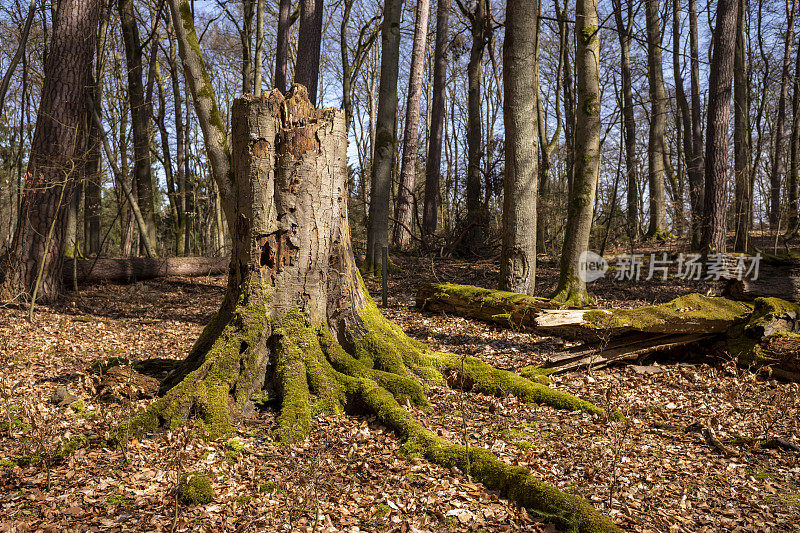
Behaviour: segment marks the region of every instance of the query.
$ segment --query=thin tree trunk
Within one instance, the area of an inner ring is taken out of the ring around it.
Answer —
[[[138,24],[136,19],[132,0],[119,0],[118,5],[127,64],[128,96],[131,111],[134,152],[134,171],[137,187],[137,201],[146,225],[147,240],[155,245],[156,239],[154,192],[150,150],[150,112],[145,100],[141,49],[138,33]]]
[[[503,234],[499,283],[500,289],[525,294],[533,295],[535,286],[538,170],[538,101],[539,97],[538,70],[538,59],[539,5],[528,0],[509,0],[507,4],[505,36],[503,47],[503,67],[504,79],[503,110],[506,137],[505,142],[505,162],[503,220]]]
[[[787,225],[787,235],[795,235],[798,231],[798,221],[800,206],[800,180],[797,173],[800,172],[800,128],[800,46],[796,54],[796,61],[792,105],[793,118],[791,134],[790,149],[790,166],[787,178],[788,211],[789,215]]]
[[[221,118],[210,79],[201,55],[190,7],[190,0],[167,0],[172,14],[173,26],[179,46],[179,54],[181,58],[186,82],[191,92],[195,110],[203,135],[205,148],[215,181],[219,190],[228,228],[235,227],[233,184],[230,163],[230,154],[227,141],[226,127]]]
[[[483,136],[482,127],[481,89],[483,73],[483,56],[487,41],[489,7],[488,0],[478,0],[474,12],[470,16],[472,41],[467,69],[468,84],[467,107],[467,156],[466,201],[467,213],[466,222],[469,228],[466,233],[463,248],[469,252],[474,252],[483,239],[487,215],[484,211],[481,196],[482,183],[481,162],[483,154],[481,149]],[[487,195],[492,192],[487,190]]]
[[[569,305],[582,306],[590,302],[585,280],[580,275],[580,265],[582,254],[588,249],[600,162],[601,107],[599,83],[599,37],[597,0],[576,0],[576,34],[577,38],[576,63],[578,104],[575,137],[575,172],[569,205],[566,230],[561,259],[559,283],[554,298]]]
[[[640,236],[639,215],[638,211],[639,201],[638,196],[636,144],[636,125],[633,100],[630,51],[633,21],[633,0],[626,0],[627,20],[623,19],[623,7],[620,0],[614,0],[613,7],[621,51],[622,110],[625,147],[625,160],[627,191],[627,222],[629,239],[637,240]]]
[[[550,216],[551,201],[550,194],[550,183],[551,157],[558,143],[563,125],[563,115],[561,105],[562,78],[568,46],[567,37],[566,21],[559,19],[559,52],[556,76],[556,85],[554,91],[555,97],[556,127],[552,137],[548,140],[545,124],[541,94],[537,95],[537,113],[539,145],[541,150],[541,163],[538,170],[539,174],[537,209],[537,253],[545,253],[548,234],[548,229],[551,225]],[[558,6],[558,0],[554,0],[554,5]],[[541,10],[541,3],[538,8]]]
[[[411,235],[410,231],[413,225],[413,216],[415,201],[414,189],[416,182],[416,165],[418,158],[418,152],[420,111],[425,54],[428,29],[429,0],[417,0],[417,4],[407,101],[402,163],[397,200],[395,207],[395,221],[392,241],[393,245],[401,249],[408,247]]]
[[[787,5],[787,28],[785,37],[780,90],[778,102],[777,116],[774,128],[775,133],[774,142],[773,158],[770,176],[769,224],[772,229],[776,229],[780,223],[780,203],[781,195],[780,190],[781,180],[785,172],[784,137],[784,127],[786,112],[786,103],[788,99],[791,59],[791,49],[793,42],[794,26],[797,4],[797,0],[791,0]]]
[[[256,0],[256,36],[255,53],[254,76],[254,96],[261,96],[262,90],[263,63],[264,37],[264,22],[265,0]]]
[[[575,160],[575,135],[576,125],[575,90],[570,51],[574,50],[573,46],[568,46],[565,54],[563,87],[564,95],[564,116],[565,120],[564,129],[564,137],[566,153],[565,158],[566,175],[567,181],[568,197],[571,197],[573,183]],[[564,0],[564,4],[563,9],[559,7],[558,0],[554,1],[557,18],[561,19],[566,17],[569,10],[569,0]],[[570,44],[569,28],[569,24],[564,28],[567,33],[566,42]]]
[[[654,239],[663,239],[667,230],[666,223],[666,201],[664,177],[665,141],[666,99],[663,80],[661,46],[662,42],[659,15],[659,0],[646,0],[645,10],[646,14],[648,61],[648,75],[651,110],[648,146],[649,200],[650,210],[647,237]]]
[[[96,255],[101,253],[101,233],[102,189],[103,175],[101,171],[101,148],[99,136],[96,125],[92,119],[91,109],[86,109],[86,118],[88,129],[87,156],[85,169],[84,196],[84,238],[87,255]],[[91,98],[95,101],[102,101],[103,88],[102,83],[105,60],[105,46],[111,6],[103,1],[102,13],[100,23],[100,28],[96,54],[93,82],[90,88]]]
[[[739,0],[719,0],[717,6],[716,25],[713,36],[714,44],[709,80],[709,97],[705,181],[704,214],[704,224],[702,234],[701,247],[704,253],[724,253],[726,245],[726,192],[728,165],[728,136],[730,121],[731,96],[736,38],[736,28]]]
[[[279,5],[276,42],[275,63],[275,87],[283,93],[286,93],[287,65],[289,42],[290,20],[290,13],[292,5],[292,0],[280,0]]]
[[[699,221],[693,226],[692,241],[692,248],[697,249],[700,245],[700,233],[702,225],[704,188],[703,137],[701,119],[701,110],[702,104],[699,91],[699,53],[697,19],[697,0],[689,0],[689,5],[691,73],[690,79],[691,91],[691,106],[693,157],[688,161],[689,167],[690,196],[693,220]]]
[[[388,246],[388,228],[390,203],[391,181],[397,143],[396,136],[397,86],[399,66],[400,20],[402,8],[402,0],[386,0],[382,28],[381,67],[375,141],[373,145],[373,156],[366,257],[364,263],[365,272],[377,271],[381,263],[383,247]]]
[[[61,0],[59,12],[55,22],[47,60],[39,110],[29,160],[18,223],[11,246],[0,261],[0,298],[7,300],[30,297],[36,291],[42,300],[54,300],[62,288],[61,270],[64,254],[66,225],[64,220],[82,164],[80,160],[85,151],[86,99],[96,45],[100,6],[99,0]]]
[[[7,70],[0,82],[0,116],[3,112],[5,97],[13,74],[18,64],[25,52],[27,41],[36,11],[37,0],[31,0],[28,13],[24,24],[18,45],[17,50],[12,58]]]
[[[240,32],[240,39],[242,51],[241,62],[242,90],[243,94],[248,94],[252,93],[253,72],[253,64],[251,52],[252,40],[252,31],[254,12],[254,0],[243,0],[243,13],[242,28]]]
[[[434,51],[433,86],[431,106],[431,122],[427,158],[424,205],[423,210],[423,233],[427,236],[433,236],[437,230],[438,215],[441,205],[440,179],[444,122],[446,112],[445,107],[446,75],[447,66],[448,40],[450,0],[438,0],[437,7],[436,41]]]
[[[306,86],[312,105],[316,105],[320,65],[320,54],[322,31],[323,9],[323,0],[301,0],[300,23],[298,39],[298,47],[297,60],[295,68],[295,82]]]
[[[750,123],[749,68],[746,55],[745,26],[746,10],[746,0],[739,0],[738,10],[734,64],[734,166],[735,183],[734,208],[733,212],[735,237],[734,246],[735,251],[745,252],[747,248],[748,236],[750,225],[749,212],[751,200],[749,195],[750,189]],[[797,139],[797,98],[798,86],[796,81],[793,106],[796,126],[793,130],[792,150],[794,156]],[[796,161],[792,160],[796,171]]]

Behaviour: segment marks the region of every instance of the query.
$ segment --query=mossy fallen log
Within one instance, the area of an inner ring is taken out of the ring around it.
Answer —
[[[77,280],[79,284],[106,282],[121,283],[130,283],[159,277],[174,276],[183,276],[192,277],[196,276],[219,275],[227,272],[230,261],[228,257],[172,257],[168,258],[116,258],[78,259],[76,265],[73,259],[65,260],[63,271],[64,282],[70,287],[73,282],[74,273],[77,273]]]
[[[421,286],[417,293],[416,304],[420,309],[436,312],[443,312],[476,319],[518,329],[529,330],[535,328],[534,319],[543,309],[558,309],[558,305],[546,299],[534,297],[512,292],[493,290],[467,285],[460,285],[448,283],[431,283]]]
[[[755,299],[753,313],[745,324],[729,329],[726,340],[717,347],[725,351],[728,355],[735,358],[740,366],[756,368],[764,371],[770,376],[793,381],[800,381],[800,304],[772,297]]]
[[[718,297],[710,297],[692,293],[663,304],[628,309],[557,310],[540,312],[534,321],[536,330],[571,339],[592,340],[607,340],[632,332],[662,335],[715,335],[724,333],[731,327],[744,321],[750,313],[752,308],[749,304]]]

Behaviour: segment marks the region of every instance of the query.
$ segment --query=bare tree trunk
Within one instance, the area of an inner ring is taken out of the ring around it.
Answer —
[[[17,226],[12,243],[0,262],[0,298],[7,300],[30,297],[36,292],[42,300],[54,300],[62,288],[61,269],[63,262],[66,226],[64,221],[78,175],[85,147],[86,97],[96,44],[100,7],[99,0],[61,0],[59,12],[54,24],[31,151]]]
[[[628,233],[629,237],[634,240],[640,238],[640,229],[638,211],[639,205],[637,175],[636,148],[636,125],[632,89],[631,62],[630,54],[633,23],[633,0],[626,0],[627,20],[623,19],[623,7],[620,0],[614,0],[613,7],[621,51],[622,110],[625,145],[625,160],[627,191],[627,204],[626,202]]]
[[[538,169],[539,176],[537,210],[537,242],[536,247],[537,253],[546,253],[546,244],[551,223],[549,217],[551,213],[550,177],[551,163],[551,157],[558,143],[563,126],[563,115],[561,105],[562,77],[564,70],[568,45],[567,36],[566,21],[559,19],[559,52],[557,69],[556,73],[555,98],[556,128],[552,136],[548,140],[544,118],[544,112],[541,95],[537,93],[537,114],[539,145],[541,149],[541,163]],[[554,0],[554,5],[558,6],[558,0]],[[539,4],[539,12],[542,4]]]
[[[663,79],[661,45],[662,41],[659,17],[659,0],[646,0],[646,15],[648,59],[648,74],[651,109],[648,150],[649,195],[650,217],[647,238],[663,239],[667,230],[666,223],[666,201],[664,177],[666,100]]]
[[[730,121],[731,94],[736,38],[736,28],[739,0],[719,0],[717,6],[716,25],[713,36],[714,42],[712,62],[710,67],[708,120],[707,133],[704,210],[704,222],[702,234],[701,247],[704,253],[724,253],[726,246],[726,183],[728,168],[728,134]]]
[[[470,14],[472,41],[467,69],[468,84],[467,107],[467,154],[466,201],[467,213],[466,222],[469,228],[464,239],[464,249],[472,253],[476,246],[482,242],[487,216],[484,212],[481,196],[482,183],[481,162],[483,154],[481,149],[483,136],[482,129],[481,87],[483,74],[483,56],[487,41],[489,6],[489,0],[477,0],[474,12]],[[487,190],[487,195],[492,193]]]
[[[446,76],[447,62],[450,0],[437,0],[437,15],[436,38],[434,53],[433,78],[433,86],[431,106],[431,124],[429,132],[424,203],[423,210],[423,233],[427,236],[432,236],[436,233],[438,215],[441,205],[440,180],[444,121],[446,112],[445,107]]]
[[[790,147],[790,167],[787,176],[788,210],[789,215],[787,226],[787,235],[794,236],[798,231],[798,221],[800,206],[800,181],[798,174],[800,171],[800,129],[800,47],[796,53],[796,61],[792,105],[793,118],[792,125]]]
[[[691,214],[690,237],[694,241],[700,226],[699,211],[695,211],[696,198],[699,194],[698,189],[702,190],[702,183],[699,188],[697,182],[692,180],[692,170],[691,165],[697,158],[695,151],[696,147],[693,142],[692,115],[684,88],[680,62],[681,48],[681,38],[679,13],[680,5],[680,0],[672,0],[672,28],[673,50],[673,75],[675,82],[677,103],[679,115],[676,125],[679,129],[679,137],[682,141],[682,148],[689,176],[690,216]]]
[[[13,74],[18,64],[25,52],[27,41],[36,11],[37,0],[31,0],[28,13],[25,20],[18,45],[17,50],[12,58],[7,70],[0,82],[0,116],[3,112],[5,97]]]
[[[86,118],[88,126],[87,151],[85,167],[84,196],[84,238],[87,255],[96,255],[101,253],[101,234],[102,190],[103,174],[101,168],[101,143],[98,130],[92,118],[92,109],[86,109]],[[96,102],[102,101],[102,82],[105,60],[105,46],[111,6],[102,0],[99,36],[96,53],[94,74],[90,90],[92,100]]]
[[[243,0],[243,14],[242,27],[239,33],[242,52],[241,59],[242,94],[248,94],[252,93],[253,72],[253,64],[251,52],[252,40],[252,31],[254,12],[254,0]]]
[[[382,28],[381,67],[375,141],[373,145],[373,156],[366,257],[364,263],[365,272],[374,272],[381,266],[382,251],[388,244],[388,228],[390,203],[391,181],[396,149],[397,84],[399,67],[400,19],[402,8],[402,0],[386,0]]]
[[[211,169],[218,188],[229,229],[235,227],[233,186],[230,165],[230,154],[227,141],[226,126],[223,122],[219,112],[210,79],[201,55],[190,7],[190,0],[167,0],[172,14],[173,26],[179,46],[179,54],[181,58],[186,82],[191,92],[198,121],[203,132],[204,142]]]
[[[565,54],[563,87],[564,95],[564,138],[566,151],[565,160],[568,194],[571,198],[573,184],[575,160],[576,153],[575,148],[576,114],[576,110],[575,106],[576,102],[570,51],[574,49],[572,45],[568,46]],[[569,11],[569,0],[564,0],[564,5],[563,9],[559,7],[558,0],[554,0],[554,4],[556,11],[557,18],[562,19],[567,17],[566,13]],[[571,43],[569,32],[569,23],[565,27],[566,36],[565,38],[567,43]]]
[[[785,37],[780,89],[776,121],[774,127],[775,131],[773,157],[770,179],[769,223],[772,229],[776,229],[780,223],[780,190],[781,180],[785,172],[784,135],[784,127],[790,79],[791,53],[794,31],[794,22],[798,0],[790,0],[787,4],[787,28]]]
[[[279,5],[276,46],[275,59],[275,86],[282,92],[286,92],[287,69],[290,23],[290,13],[292,5],[292,0],[280,0]]]
[[[690,199],[691,203],[693,220],[702,221],[704,203],[703,198],[704,179],[703,174],[704,163],[703,158],[703,140],[701,118],[701,110],[702,104],[699,91],[699,54],[697,20],[697,0],[689,0],[691,75],[691,108],[693,156],[689,162]],[[697,249],[700,244],[700,234],[702,223],[693,225],[692,242],[692,248]]]
[[[294,78],[296,83],[303,85],[307,88],[311,104],[316,106],[320,61],[320,54],[322,31],[323,0],[301,0],[300,23],[298,41],[298,52]]]
[[[149,122],[151,113],[145,100],[141,48],[138,33],[138,24],[136,19],[132,0],[119,0],[118,5],[127,63],[128,97],[131,110],[134,151],[134,171],[137,187],[137,201],[145,221],[147,237],[151,243],[156,244],[156,236],[153,177],[151,167],[150,142],[150,127]]]
[[[255,96],[260,96],[262,92],[263,60],[264,40],[264,22],[265,0],[256,0],[256,37],[255,50],[254,73],[254,88],[253,92]]]
[[[735,182],[734,207],[733,211],[735,236],[734,251],[746,252],[750,225],[749,211],[751,203],[750,194],[750,118],[749,69],[746,53],[746,45],[745,36],[746,0],[739,0],[737,21],[734,66],[734,166]],[[797,118],[797,96],[798,86],[796,83],[793,108]],[[793,130],[793,151],[795,147],[797,126]]]
[[[569,206],[566,229],[560,264],[560,278],[554,299],[569,305],[584,306],[591,301],[584,279],[579,275],[581,256],[588,249],[600,162],[601,107],[599,83],[599,37],[597,0],[577,0],[575,33],[577,37],[576,64],[578,101],[575,140],[575,172]]]
[[[416,166],[418,155],[420,109],[425,56],[428,28],[429,0],[417,0],[417,5],[407,101],[402,163],[397,201],[395,205],[395,221],[392,241],[393,245],[401,249],[408,247],[411,234],[415,201],[414,191],[416,180]]]
[[[538,176],[538,101],[539,97],[538,70],[538,59],[539,5],[526,0],[509,0],[507,4],[505,36],[503,47],[503,65],[504,81],[503,112],[506,136],[505,145],[504,201],[503,210],[503,234],[499,283],[500,289],[525,294],[533,295],[535,286]]]

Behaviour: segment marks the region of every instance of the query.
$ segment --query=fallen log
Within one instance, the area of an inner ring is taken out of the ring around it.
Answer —
[[[448,313],[480,320],[518,329],[529,330],[535,328],[534,320],[540,311],[547,309],[555,309],[559,306],[546,299],[505,291],[493,290],[467,285],[429,283],[422,286],[418,291],[415,305],[423,310]]]
[[[229,258],[223,257],[172,257],[170,258],[116,258],[78,259],[76,265],[73,259],[65,260],[63,270],[64,281],[69,287],[73,282],[73,273],[77,270],[77,281],[81,284],[104,282],[129,283],[153,278],[169,276],[200,276],[225,274],[228,270]]]
[[[728,332],[726,341],[718,347],[737,360],[739,365],[762,370],[772,377],[793,381],[800,381],[800,304],[776,298],[757,298],[754,303],[754,308],[746,324],[731,328]]]
[[[766,255],[761,257],[759,264],[758,276],[755,280],[750,276],[737,276],[730,267],[723,277],[727,279],[724,291],[726,295],[739,300],[753,300],[759,297],[774,297],[796,302],[800,302],[800,255],[778,256]]]
[[[569,339],[596,341],[605,341],[631,333],[644,333],[658,335],[699,335],[710,336],[724,333],[731,327],[746,320],[752,309],[749,304],[718,297],[708,297],[695,293],[691,293],[659,305],[628,309],[554,310],[541,310],[534,320],[534,328],[538,331]]]

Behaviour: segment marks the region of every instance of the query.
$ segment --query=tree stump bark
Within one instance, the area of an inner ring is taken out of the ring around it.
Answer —
[[[559,517],[585,531],[613,531],[616,527],[582,498],[568,495],[532,477],[527,470],[505,464],[487,450],[457,446],[427,430],[401,402],[429,408],[425,392],[428,385],[453,383],[492,395],[513,394],[528,402],[545,403],[561,408],[603,414],[602,410],[587,402],[506,371],[496,369],[477,359],[433,352],[383,317],[365,290],[353,256],[347,210],[346,129],[342,110],[317,110],[309,103],[304,87],[295,85],[285,99],[277,90],[259,98],[247,96],[234,101],[232,146],[236,209],[229,287],[219,312],[207,326],[183,364],[162,383],[163,397],[118,429],[118,437],[146,433],[161,426],[174,427],[193,415],[201,421],[212,437],[230,433],[236,420],[251,413],[258,403],[269,401],[279,405],[278,436],[287,442],[305,439],[311,427],[311,412],[370,412],[402,438],[405,449],[446,467],[458,467],[493,489],[501,491],[522,505]]]

